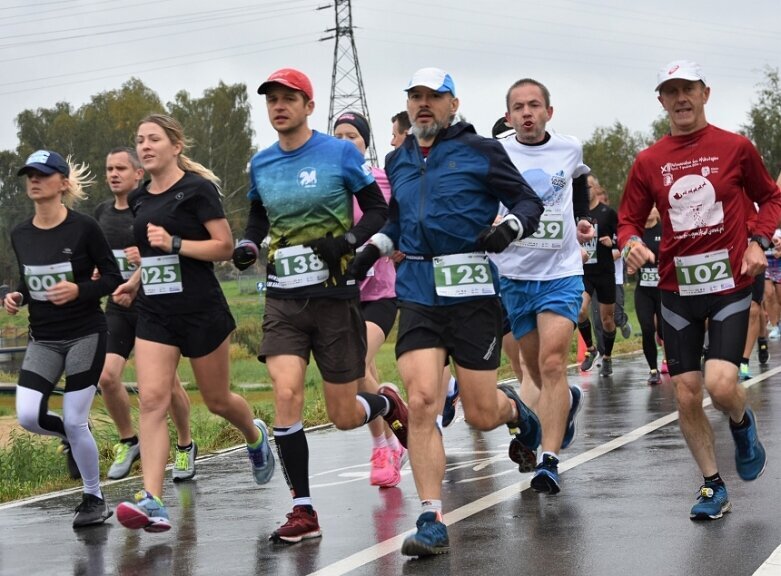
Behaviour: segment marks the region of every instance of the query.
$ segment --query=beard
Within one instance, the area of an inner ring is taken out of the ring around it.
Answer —
[[[418,125],[414,120],[411,123],[410,133],[417,137],[420,140],[427,140],[434,139],[441,130],[445,128],[445,126],[435,121],[423,126]]]

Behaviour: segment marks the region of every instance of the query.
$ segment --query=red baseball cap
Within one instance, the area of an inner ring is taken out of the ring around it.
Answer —
[[[297,70],[290,68],[283,68],[272,73],[267,80],[260,85],[258,89],[258,94],[266,94],[272,84],[279,84],[289,88],[303,92],[311,101],[313,98],[313,91],[311,83],[308,77],[303,73]]]

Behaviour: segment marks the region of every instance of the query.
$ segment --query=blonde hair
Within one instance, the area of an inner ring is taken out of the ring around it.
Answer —
[[[73,160],[71,155],[67,155],[66,161],[69,166],[70,172],[69,176],[63,176],[66,183],[66,189],[63,193],[62,198],[62,203],[66,206],[70,208],[77,202],[85,199],[88,197],[84,189],[95,183],[95,179],[86,163],[76,164]]]
[[[184,151],[190,148],[193,143],[185,137],[182,125],[174,118],[164,114],[154,113],[147,116],[140,121],[138,126],[147,123],[153,123],[159,126],[165,132],[169,139],[174,145],[178,144],[182,144],[182,151],[177,158],[177,165],[181,170],[194,173],[212,182],[220,191],[220,186],[221,182],[218,176],[211,170],[185,155]]]

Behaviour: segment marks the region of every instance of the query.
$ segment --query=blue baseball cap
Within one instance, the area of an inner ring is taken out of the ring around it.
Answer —
[[[70,173],[70,167],[64,158],[56,152],[43,150],[38,150],[29,156],[24,166],[18,171],[17,175],[21,176],[32,170],[40,172],[47,175],[50,175],[56,172],[63,174],[67,177]]]
[[[454,97],[456,96],[455,87],[452,77],[449,74],[438,68],[430,67],[417,70],[413,75],[404,91],[408,91],[417,86],[422,86],[441,93],[450,92]]]

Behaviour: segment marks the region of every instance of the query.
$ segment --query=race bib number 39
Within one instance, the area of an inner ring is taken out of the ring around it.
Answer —
[[[142,258],[141,269],[141,280],[145,295],[150,296],[183,292],[180,261],[177,254],[163,256],[147,257]]]
[[[542,215],[537,229],[534,234],[520,241],[519,245],[529,248],[556,250],[561,248],[563,243],[564,221],[561,211],[553,211],[550,207],[546,207]]]
[[[298,245],[277,249],[274,256],[274,266],[277,277],[275,287],[285,289],[295,288],[324,283],[329,278],[329,271],[327,265],[308,247]]]
[[[114,256],[118,264],[119,269],[123,279],[125,280],[129,279],[137,268],[137,266],[129,262],[125,254],[124,250],[112,250]]]
[[[74,278],[72,266],[70,262],[57,263],[59,264],[48,265],[24,266],[24,273],[25,283],[28,289],[31,299],[42,301],[47,301],[46,291],[50,288],[62,281],[74,282]]]
[[[735,284],[730,264],[728,251],[725,249],[697,255],[675,257],[674,262],[679,289],[679,293],[684,296],[714,293],[734,288]]]
[[[467,253],[433,257],[434,280],[436,292],[439,296],[454,297],[485,296],[494,295],[495,293],[489,259],[485,253]]]

